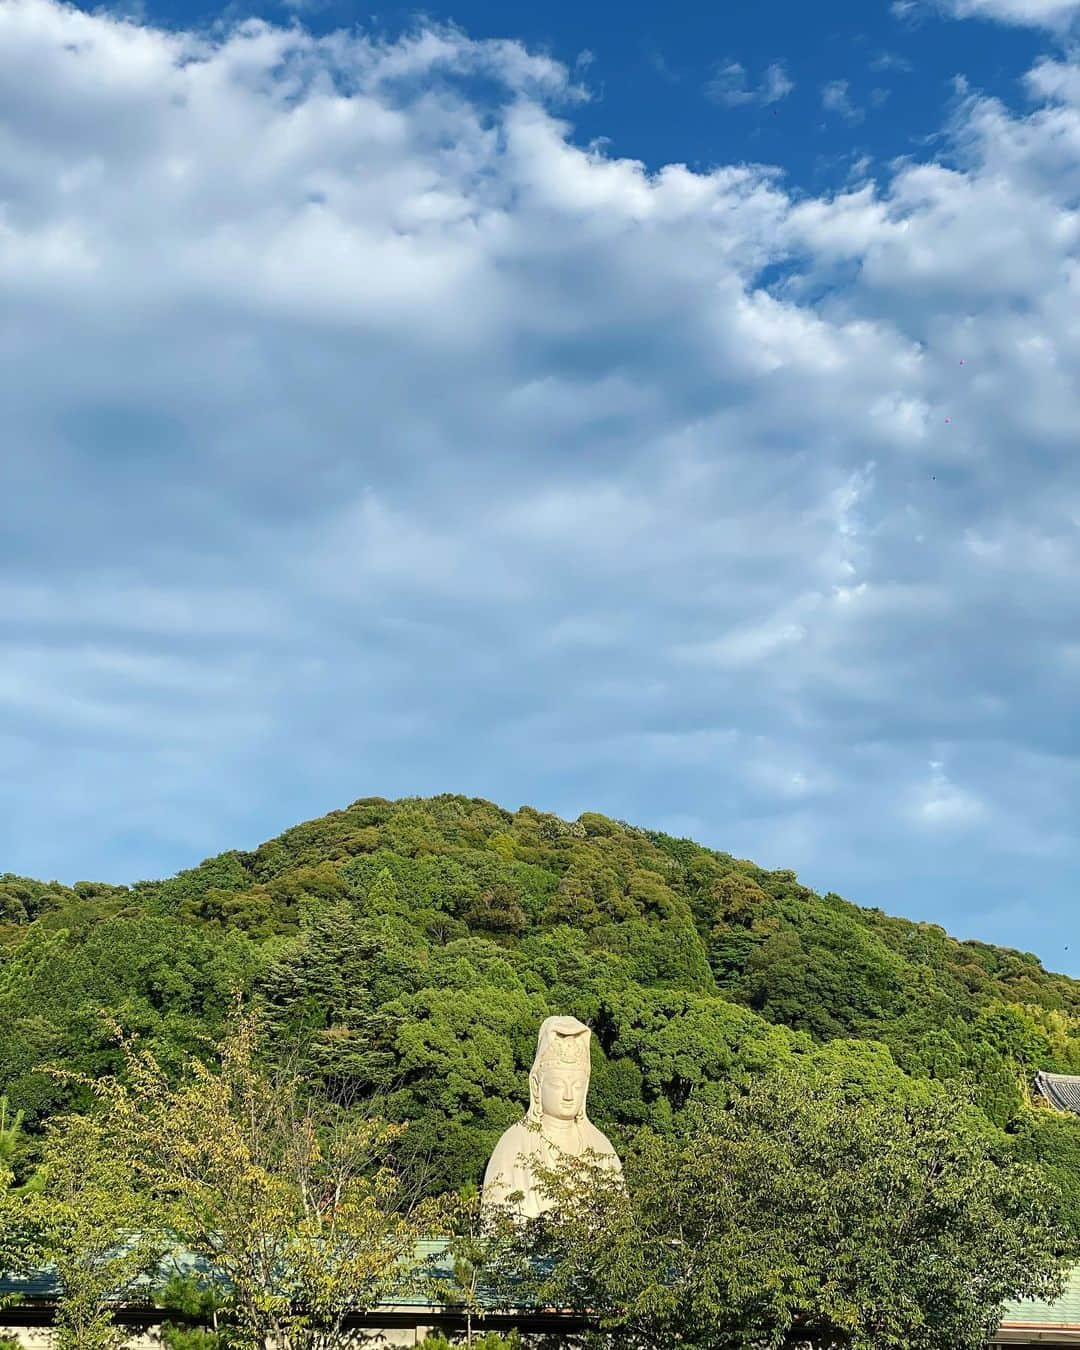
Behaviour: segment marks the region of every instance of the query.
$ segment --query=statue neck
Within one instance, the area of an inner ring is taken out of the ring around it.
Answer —
[[[580,1124],[580,1119],[567,1120],[546,1115],[542,1115],[541,1120],[541,1127],[544,1133],[548,1135],[560,1136],[578,1128]]]

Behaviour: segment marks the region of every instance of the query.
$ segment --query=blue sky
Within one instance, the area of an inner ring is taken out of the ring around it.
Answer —
[[[575,816],[586,808],[691,836],[869,904],[1040,953],[1051,967],[1080,972],[1073,897],[1080,875],[1079,719],[1080,405],[1080,0],[913,0],[714,6],[452,5],[372,12],[335,4],[82,10],[43,0],[0,0],[0,778],[0,869],[68,881],[159,876],[364,796],[458,791]]]

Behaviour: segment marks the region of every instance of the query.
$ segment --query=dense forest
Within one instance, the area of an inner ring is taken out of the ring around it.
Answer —
[[[693,1102],[724,1103],[770,1069],[786,1066],[841,1079],[852,1094],[921,1100],[933,1078],[973,1092],[987,1131],[1014,1156],[1039,1162],[1061,1192],[1070,1226],[1080,1232],[1080,1122],[1030,1103],[1030,1082],[1036,1068],[1080,1073],[1080,982],[1046,972],[1034,955],[952,938],[938,925],[907,922],[804,887],[791,871],[771,871],[696,844],[587,813],[572,823],[526,807],[512,813],[482,800],[450,795],[396,802],[371,797],[288,831],[251,852],[227,852],[168,880],[72,886],[0,875],[0,1091],[25,1118],[27,1170],[41,1129],[59,1110],[82,1107],[77,1084],[46,1072],[54,1064],[94,1076],[123,1069],[106,1013],[143,1040],[163,1064],[178,1063],[219,1036],[237,987],[263,1009],[272,1044],[301,1063],[308,1082],[333,1094],[376,1101],[382,1114],[405,1123],[408,1154],[430,1192],[475,1184],[498,1134],[522,1112],[537,1028],[549,1013],[573,1013],[595,1028],[590,1113],[619,1148],[621,1134],[643,1124],[668,1132]]]

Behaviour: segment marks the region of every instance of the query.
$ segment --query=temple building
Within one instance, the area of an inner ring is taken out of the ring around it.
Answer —
[[[1050,1105],[1059,1110],[1080,1115],[1080,1076],[1050,1073],[1041,1070],[1036,1073],[1034,1082],[1035,1090]]]
[[[449,1339],[464,1340],[468,1323],[463,1308],[432,1302],[432,1292],[402,1292],[395,1300],[347,1319],[345,1344],[352,1350],[374,1345],[384,1350],[410,1350],[421,1346],[429,1332],[441,1332]],[[987,1350],[1010,1346],[1026,1346],[1052,1350],[1080,1347],[1080,1267],[1071,1276],[1062,1297],[1056,1301],[1024,1300],[1007,1304],[997,1331],[988,1340]],[[0,1312],[0,1338],[16,1341],[24,1350],[54,1350],[53,1331],[58,1291],[55,1270],[46,1270],[21,1279],[0,1276],[0,1298],[18,1293],[21,1302]],[[592,1329],[587,1317],[550,1311],[520,1309],[502,1312],[486,1311],[476,1321],[477,1331],[518,1331],[527,1350],[556,1346],[571,1350],[582,1343],[582,1334]],[[163,1320],[184,1320],[153,1305],[146,1282],[140,1282],[125,1301],[114,1304],[114,1317],[124,1339],[125,1350],[162,1350],[160,1327]],[[444,1242],[423,1242],[420,1253],[430,1261],[433,1275],[452,1273]],[[180,1270],[189,1272],[198,1265],[180,1256]],[[805,1343],[792,1342],[789,1350],[800,1350]]]

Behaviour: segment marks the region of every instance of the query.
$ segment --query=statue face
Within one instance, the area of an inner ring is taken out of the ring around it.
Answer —
[[[573,1120],[583,1112],[589,1079],[587,1071],[582,1068],[549,1066],[542,1072],[540,1088],[541,1109],[544,1116],[564,1120]]]

